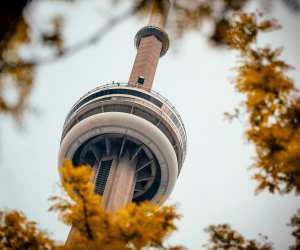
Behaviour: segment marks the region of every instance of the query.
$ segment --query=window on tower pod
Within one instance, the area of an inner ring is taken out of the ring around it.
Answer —
[[[138,81],[137,79],[138,84],[143,85],[145,80],[144,76],[139,76]]]

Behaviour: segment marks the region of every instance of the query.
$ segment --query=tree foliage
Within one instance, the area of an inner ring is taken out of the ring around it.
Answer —
[[[243,105],[247,111],[249,124],[246,133],[248,140],[254,143],[256,150],[256,157],[253,168],[255,172],[253,178],[258,182],[257,191],[268,190],[272,193],[288,193],[294,190],[298,193],[300,190],[300,148],[299,144],[300,132],[300,122],[299,118],[300,112],[300,97],[293,81],[288,75],[288,70],[293,68],[280,58],[282,52],[282,48],[258,47],[256,44],[257,35],[261,32],[271,31],[280,27],[275,20],[260,21],[258,15],[252,14],[238,14],[233,18],[227,38],[228,43],[232,48],[237,49],[240,53],[239,65],[236,69],[237,74],[234,80],[234,85],[237,91],[245,95],[246,99]]]
[[[72,226],[71,239],[65,246],[50,239],[45,232],[39,230],[34,222],[28,221],[22,213],[15,211],[0,213],[0,248],[6,250],[91,250],[95,249],[116,250],[131,250],[150,249],[177,250],[184,249],[180,246],[168,247],[164,245],[166,238],[177,229],[174,223],[179,217],[174,206],[166,206],[160,207],[149,202],[138,204],[132,203],[114,213],[106,211],[101,204],[101,197],[94,192],[95,187],[91,182],[91,168],[87,166],[74,167],[70,161],[66,161],[61,168],[62,186],[68,197],[51,197],[50,200],[54,203],[49,210],[58,212],[60,219],[66,224]]]
[[[268,241],[268,237],[260,235],[260,241],[254,239],[250,239],[245,238],[242,234],[237,231],[233,229],[227,224],[221,224],[217,225],[211,225],[204,230],[209,234],[209,238],[208,243],[203,246],[209,250],[273,250],[274,248],[272,243]],[[289,247],[289,250],[300,250],[300,210],[298,210],[296,214],[292,216],[288,225],[293,228],[292,235],[295,241],[294,244]]]
[[[225,224],[218,225],[212,225],[204,230],[210,235],[208,244],[204,245],[208,250],[265,250],[272,250],[273,248],[272,244],[267,241],[267,237],[261,236],[263,242],[259,242],[256,240],[248,240],[242,235],[238,232],[232,229],[229,225]]]
[[[298,210],[296,214],[292,217],[289,224],[288,225],[293,228],[292,235],[294,237],[295,241],[294,245],[290,246],[289,250],[299,250],[300,248],[300,210]]]
[[[28,221],[25,216],[21,213],[17,211],[3,212],[3,210],[0,214],[0,249],[5,250],[50,250],[54,249],[54,242],[48,238],[45,232],[41,231],[37,228],[36,223],[32,221]]]
[[[25,64],[20,67],[3,67],[4,62],[10,62],[11,65],[17,65],[23,62],[22,58],[20,57],[19,52],[19,48],[30,41],[29,32],[30,34],[30,28],[24,18],[20,18],[16,26],[16,30],[6,42],[2,41],[0,48],[0,70],[0,113],[9,114],[13,115],[15,118],[19,118],[24,109],[27,107],[27,101],[30,94],[33,85],[34,75],[33,65],[30,63]],[[9,90],[13,89],[16,97],[12,100],[8,100],[6,96],[7,91],[11,91]]]
[[[280,58],[282,49],[268,47],[259,47],[256,42],[259,33],[276,30],[280,27],[276,20],[261,21],[259,15],[255,14],[237,13],[232,18],[226,37],[227,44],[240,52],[239,64],[236,70],[237,74],[233,81],[234,85],[238,92],[244,94],[246,98],[242,105],[246,109],[249,125],[246,131],[246,135],[249,141],[254,143],[256,150],[256,157],[253,168],[255,172],[254,178],[258,183],[257,192],[266,189],[272,193],[288,193],[294,189],[298,194],[300,190],[300,160],[299,133],[300,97],[293,81],[286,73],[293,68]],[[221,225],[211,225],[206,230],[210,237],[209,243],[205,245],[209,250],[273,250],[273,245],[267,241],[267,237],[261,236],[263,241],[249,240],[226,224]],[[295,240],[295,244],[291,246],[290,250],[300,249],[300,210],[291,218],[289,226],[293,228],[292,236]],[[230,119],[238,117],[242,112],[237,107],[234,114],[226,114]]]

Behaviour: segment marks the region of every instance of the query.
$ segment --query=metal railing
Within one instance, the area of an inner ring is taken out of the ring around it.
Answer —
[[[180,115],[176,109],[168,99],[164,97],[159,93],[153,90],[148,91],[138,87],[139,86],[135,86],[133,87],[128,85],[128,83],[120,82],[114,82],[107,84],[103,84],[99,86],[88,92],[84,95],[74,104],[69,112],[65,121],[67,122],[72,115],[76,109],[77,105],[83,101],[84,99],[93,94],[100,91],[115,88],[121,87],[125,87],[129,89],[138,89],[142,92],[147,93],[154,97],[160,101],[168,107],[175,116],[180,123],[180,125],[176,124],[176,122],[172,119],[175,126],[178,127],[178,125],[179,125],[179,130],[182,137],[183,135],[184,143],[184,148],[186,148],[186,145],[187,139],[185,127],[182,119]],[[172,118],[169,115],[170,119]]]
[[[113,87],[118,87],[122,86],[123,87],[133,88],[137,88],[139,87],[132,87],[127,84],[129,83],[117,82],[113,82],[108,84],[103,84],[99,86],[88,92],[83,96],[72,106],[70,114],[74,108],[79,103],[83,100],[90,95],[99,91],[109,89]],[[176,109],[168,99],[164,97],[159,93],[153,90],[147,91],[146,91],[141,88],[139,88],[141,90],[150,93],[152,93],[157,99],[166,104],[170,107],[175,114],[178,119],[182,124],[184,128],[184,124],[182,119],[180,115]],[[68,115],[67,118],[69,115],[68,113]]]

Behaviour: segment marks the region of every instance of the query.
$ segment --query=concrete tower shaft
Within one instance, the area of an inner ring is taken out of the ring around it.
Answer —
[[[109,211],[114,211],[131,202],[151,201],[161,205],[170,195],[174,187],[184,161],[186,153],[186,133],[182,119],[172,104],[158,93],[152,90],[152,86],[157,65],[160,57],[167,53],[169,46],[169,38],[164,29],[171,4],[171,0],[154,0],[149,24],[138,31],[135,38],[137,53],[128,83],[114,83],[100,86],[90,91],[79,99],[71,109],[64,123],[59,154],[59,167],[65,159],[71,159],[74,165],[88,164],[92,167],[94,175],[95,192],[103,196],[103,205]],[[71,241],[75,232],[71,230],[67,242]]]
[[[135,45],[137,49],[137,53],[129,80],[129,86],[137,86],[147,90],[151,90],[159,58],[164,55],[165,55],[169,47],[169,39],[167,34],[164,30],[168,15],[171,4],[171,0],[164,0],[160,1],[153,1],[149,24],[138,31],[135,38]]]

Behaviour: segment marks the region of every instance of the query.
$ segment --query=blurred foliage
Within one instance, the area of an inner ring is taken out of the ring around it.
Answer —
[[[11,114],[16,118],[20,118],[20,116],[27,105],[28,97],[30,94],[33,85],[34,75],[33,65],[29,63],[20,67],[18,65],[23,63],[23,62],[19,55],[18,51],[19,47],[29,42],[30,41],[29,36],[30,28],[26,22],[22,17],[18,22],[16,28],[16,32],[14,32],[9,40],[5,43],[1,44],[0,49],[0,67],[0,89],[0,113],[7,113]],[[16,93],[14,98],[12,100],[7,97],[7,92],[12,90]],[[9,60],[11,67],[5,67],[4,65]]]
[[[224,42],[225,36],[229,27],[229,17],[233,12],[242,10],[250,0],[237,0],[199,1],[195,1],[177,0],[174,3],[173,11],[174,9],[174,21],[171,25],[171,33],[176,35],[174,37],[180,38],[186,33],[190,31],[200,31],[203,23],[207,20],[212,26],[212,32],[209,37],[209,39],[214,45],[221,46],[225,44]]]
[[[212,225],[206,228],[205,232],[209,234],[209,239],[207,244],[203,245],[206,249],[211,250],[273,250],[274,248],[272,243],[268,242],[268,237],[259,234],[260,241],[252,239],[251,240],[247,239],[241,234],[237,231],[232,229],[228,224],[221,224],[219,225]],[[295,240],[295,243],[289,247],[289,250],[300,250],[300,210],[298,210],[296,214],[292,217],[288,225],[293,228],[292,235]]]
[[[52,28],[51,32],[44,32],[42,35],[42,40],[44,45],[47,46],[55,48],[57,50],[57,54],[63,54],[64,52],[64,46],[63,31],[64,21],[63,17],[58,15],[59,16],[55,16],[52,20]]]
[[[283,3],[292,11],[298,13],[300,10],[300,1],[298,0],[282,0]]]
[[[91,176],[91,168],[84,166],[73,168],[71,161],[66,161],[61,168],[62,184],[64,189],[71,200],[64,199],[55,196],[50,199],[56,203],[49,209],[59,212],[61,220],[65,223],[73,226],[74,233],[72,235],[71,240],[66,249],[127,249],[145,249],[149,247],[156,249],[174,249],[172,248],[167,248],[163,246],[164,239],[177,229],[173,220],[180,218],[173,207],[159,207],[149,202],[143,203],[139,205],[132,203],[114,213],[107,212],[101,204],[101,197],[94,192],[94,185],[90,182]]]
[[[262,241],[261,243],[256,240],[248,240],[242,235],[238,232],[232,229],[229,225],[225,224],[219,225],[212,225],[204,230],[209,234],[209,243],[204,245],[205,248],[209,250],[272,250],[273,248],[272,244],[267,241],[267,237],[261,235]]]
[[[48,238],[45,232],[40,231],[37,227],[35,222],[27,220],[25,216],[21,213],[16,211],[5,212],[1,211],[0,214],[0,249],[5,250],[49,250],[54,249],[54,242]]]
[[[290,247],[289,250],[299,250],[300,248],[300,210],[298,210],[296,214],[291,218],[289,226],[293,228],[293,230],[292,234],[295,239],[295,244]]]
[[[254,178],[258,183],[257,192],[266,189],[272,193],[288,193],[294,189],[298,194],[300,190],[300,145],[299,141],[300,115],[300,97],[293,81],[286,73],[293,68],[280,58],[282,48],[273,49],[268,46],[260,47],[256,44],[257,36],[261,33],[277,30],[281,27],[276,20],[261,20],[260,14],[248,14],[239,12],[233,15],[225,39],[226,43],[232,48],[240,52],[240,56],[236,70],[237,74],[233,81],[236,90],[245,95],[246,99],[241,106],[245,107],[250,122],[246,132],[247,139],[255,144],[256,158],[253,168],[255,172]],[[262,241],[249,240],[226,224],[221,225],[211,225],[205,230],[209,235],[209,242],[204,246],[211,250],[273,250],[273,245],[267,241],[267,237],[261,235]],[[300,210],[299,210],[291,219],[289,226],[293,227],[292,235],[296,242],[289,250],[300,250]],[[236,108],[232,114],[226,113],[227,118],[236,119],[243,113],[240,108]]]
[[[184,248],[180,246],[168,247],[164,245],[166,238],[176,231],[175,220],[180,218],[174,206],[166,206],[160,207],[149,202],[138,204],[132,203],[127,206],[113,213],[106,211],[101,204],[101,197],[94,192],[95,187],[91,182],[91,167],[85,166],[73,167],[71,161],[66,161],[61,168],[62,186],[68,197],[50,197],[53,204],[49,210],[58,212],[60,220],[68,225],[72,225],[72,230],[70,236],[70,240],[64,245],[57,243],[49,238],[46,233],[38,229],[35,222],[28,221],[22,213],[15,211],[0,213],[0,248],[4,250],[97,250],[102,249],[109,250],[134,250],[149,249],[180,250]]]
[[[237,49],[240,53],[239,65],[236,69],[237,75],[233,81],[237,91],[245,95],[246,99],[243,104],[246,109],[249,119],[249,126],[246,132],[247,139],[255,144],[256,152],[256,158],[253,169],[255,171],[254,178],[258,183],[257,191],[268,190],[272,193],[278,192],[282,194],[291,192],[294,189],[298,194],[300,190],[300,145],[299,141],[300,137],[300,97],[292,79],[288,76],[287,71],[293,68],[280,58],[281,48],[274,49],[268,46],[260,48],[256,44],[257,35],[262,32],[271,31],[280,27],[275,20],[260,21],[259,15],[251,14],[236,14],[231,23],[227,38],[228,43],[232,48]]]

